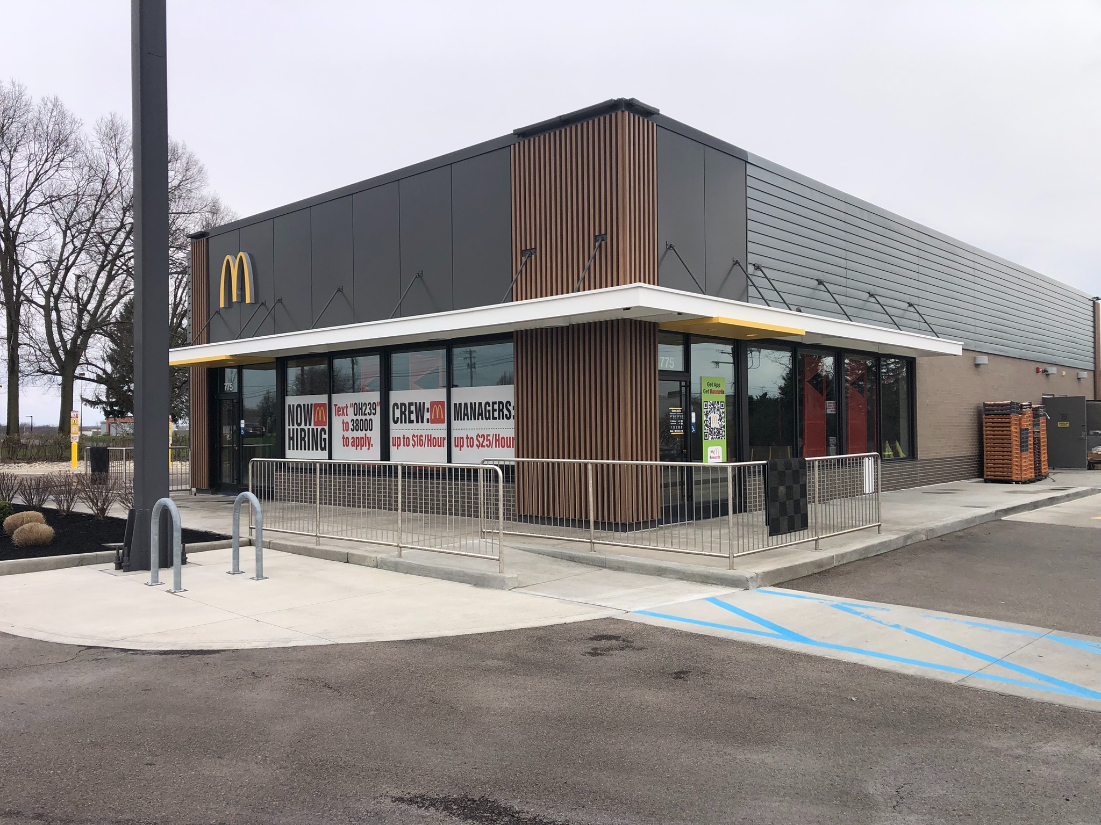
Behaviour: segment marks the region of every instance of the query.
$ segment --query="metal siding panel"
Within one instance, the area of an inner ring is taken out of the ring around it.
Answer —
[[[692,275],[704,286],[706,253],[705,216],[705,149],[703,145],[663,128],[657,128],[657,177],[659,286],[700,293]],[[692,274],[688,273],[672,250],[667,250],[666,243],[673,243]]]
[[[453,310],[452,236],[451,209],[451,168],[444,167],[401,180],[399,184],[400,205],[401,288],[404,292],[419,270],[424,276],[410,288],[397,315],[406,316]]]
[[[253,267],[253,283],[255,306],[242,307],[242,321],[246,326],[243,338],[275,333],[274,311],[270,312],[275,300],[274,267],[274,229],[273,222],[269,220],[243,227],[239,230],[241,249],[249,254]],[[259,307],[263,301],[265,306]]]
[[[813,278],[824,279],[854,319],[888,326],[889,322],[866,295],[874,291],[904,329],[926,332],[927,328],[905,302],[912,301],[944,337],[960,339],[971,349],[1081,368],[1092,367],[1092,322],[1089,301],[1071,288],[871,208],[857,201],[751,164],[747,168],[749,258],[764,265],[790,302],[813,312],[839,317],[841,313]]]
[[[499,304],[512,278],[511,264],[512,256],[511,242],[512,232],[510,181],[510,150],[506,148],[452,165],[452,202],[454,266],[454,309]]]
[[[274,271],[275,299],[283,302],[273,311],[275,331],[279,333],[308,329],[312,321],[311,281],[312,277],[310,211],[306,209],[274,218]]]
[[[311,208],[311,253],[312,273],[311,292],[313,312],[311,323],[317,328],[347,324],[353,322],[353,238],[352,197],[346,197],[316,205]],[[342,286],[344,292],[333,297],[335,290]]]
[[[231,340],[239,333],[241,324],[241,314],[240,305],[231,301],[230,277],[227,271],[226,280],[226,307],[220,308],[221,300],[219,294],[221,270],[226,255],[233,257],[240,251],[238,230],[209,238],[208,266],[209,300],[210,313],[220,310],[211,319],[207,328],[208,341],[215,342]]]
[[[708,294],[735,300],[745,300],[748,285],[741,269],[732,265],[735,259],[745,266],[747,253],[746,174],[744,161],[711,148],[705,148],[706,273],[704,284]]]
[[[398,302],[400,289],[399,184],[394,182],[354,195],[353,202],[354,321],[361,322],[388,318]]]

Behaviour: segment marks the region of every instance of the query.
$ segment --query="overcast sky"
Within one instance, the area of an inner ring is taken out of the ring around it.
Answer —
[[[1101,1],[897,2],[599,2],[302,2],[168,0],[169,123],[172,135],[190,145],[207,165],[213,187],[242,217],[436,156],[611,97],[636,97],[669,115],[782,165],[1094,294],[1101,288]],[[128,1],[0,0],[5,39],[0,55],[0,76],[21,81],[36,95],[57,95],[88,123],[111,111],[131,115]],[[48,392],[28,391],[23,412],[53,419],[58,412]]]

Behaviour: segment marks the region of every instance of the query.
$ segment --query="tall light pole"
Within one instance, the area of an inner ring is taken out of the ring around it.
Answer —
[[[134,294],[134,531],[129,558],[130,570],[150,569],[150,513],[157,500],[168,495],[168,449],[169,385],[168,351],[169,285],[168,260],[169,249],[166,33],[166,0],[131,0],[131,23],[133,126],[135,283]],[[162,565],[170,562],[171,542],[161,541]]]

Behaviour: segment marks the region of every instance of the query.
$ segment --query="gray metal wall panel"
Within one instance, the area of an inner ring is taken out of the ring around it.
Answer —
[[[239,333],[241,324],[241,313],[240,304],[231,302],[230,278],[227,271],[225,298],[227,307],[219,309],[221,302],[219,295],[222,266],[226,256],[235,257],[240,250],[239,241],[241,236],[237,230],[209,238],[208,249],[209,306],[211,314],[218,310],[208,324],[208,341],[215,342],[231,340]]]
[[[905,330],[929,332],[914,310],[907,308],[906,301],[916,305],[942,337],[959,339],[970,349],[1084,369],[1092,369],[1093,310],[1088,297],[1074,289],[912,223],[786,170],[752,159],[747,168],[748,258],[764,266],[790,303],[807,311],[841,318],[841,313],[815,278],[825,281],[854,320],[888,326],[889,322],[867,294],[873,291]],[[773,305],[778,303],[762,279],[757,279]],[[761,303],[753,290],[749,300]]]
[[[249,308],[241,307],[242,321],[246,326],[243,337],[252,337],[273,334],[275,330],[273,312],[268,312],[274,305],[275,295],[274,272],[274,221],[268,220],[260,223],[246,226],[239,229],[241,249],[249,254],[253,265],[255,305]]]
[[[658,226],[659,286],[700,293],[692,275],[706,288],[706,245],[705,146],[681,135],[660,127],[656,129],[657,152]],[[672,243],[692,274],[687,271],[672,250],[667,250],[667,243]]]
[[[400,296],[399,184],[394,182],[353,195],[354,303],[354,321],[361,322],[388,318],[395,307]]]
[[[512,275],[511,232],[511,152],[506,148],[452,165],[453,273],[454,309],[499,303],[511,280]]]
[[[706,288],[707,294],[735,300],[746,300],[747,282],[740,268],[733,266],[735,258],[744,266],[746,262],[747,241],[746,234],[746,163],[740,159],[709,147],[705,151]]]
[[[408,316],[452,310],[453,304],[451,181],[451,167],[443,167],[399,181],[401,258],[401,287],[404,292],[419,271],[424,274],[409,290],[398,314]]]
[[[310,210],[305,209],[274,218],[274,278],[276,299],[282,299],[282,303],[273,311],[275,332],[280,333],[308,329],[312,321],[312,299],[311,295],[312,269]]]
[[[353,205],[351,196],[314,205],[311,209],[311,239],[313,323],[315,327],[333,326],[351,323],[353,319]],[[343,288],[343,293],[333,295],[338,286]]]

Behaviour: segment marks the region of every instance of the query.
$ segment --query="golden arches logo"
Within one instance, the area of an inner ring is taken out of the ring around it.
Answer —
[[[226,255],[222,263],[220,279],[220,307],[225,308],[227,304],[225,297],[227,267],[230,275],[231,287],[231,295],[230,302],[236,302],[238,298],[238,277],[239,273],[243,276],[244,300],[245,304],[252,303],[252,292],[253,268],[248,253],[241,251],[236,256]]]

